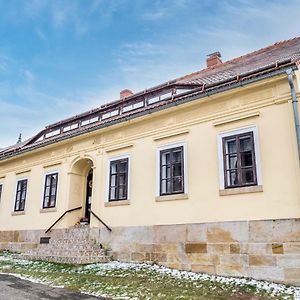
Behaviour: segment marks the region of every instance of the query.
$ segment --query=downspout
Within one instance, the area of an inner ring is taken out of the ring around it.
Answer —
[[[294,117],[294,122],[296,130],[297,141],[298,151],[299,161],[300,159],[300,125],[299,120],[298,105],[298,101],[294,84],[292,77],[293,73],[294,73],[292,69],[288,69],[286,72],[288,76],[288,79],[291,91],[292,101]]]

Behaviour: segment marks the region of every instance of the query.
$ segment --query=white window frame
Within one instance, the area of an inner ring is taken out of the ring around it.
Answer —
[[[122,154],[124,155],[120,155],[111,157],[107,160],[108,162],[107,169],[106,182],[105,197],[105,201],[106,203],[110,203],[120,201],[129,201],[131,197],[130,195],[131,189],[131,158],[130,154]],[[118,160],[122,160],[120,159],[128,159],[128,173],[127,198],[126,200],[114,200],[109,201],[109,193],[110,185],[109,187],[110,177],[110,166],[111,162]]]
[[[225,190],[224,166],[223,145],[223,138],[225,137],[242,134],[250,132],[254,133],[253,134],[254,141],[255,161],[256,170],[257,182],[257,186],[261,186],[262,184],[261,160],[260,151],[258,130],[256,125],[252,125],[250,126],[241,128],[227,131],[219,133],[217,138],[218,148],[218,153],[219,175],[219,186],[220,190]]]
[[[40,207],[41,210],[45,210],[57,208],[57,203],[59,192],[60,176],[60,172],[57,170],[52,170],[48,172],[46,172],[44,173],[42,185],[42,191]],[[57,183],[56,198],[55,205],[54,207],[44,208],[43,209],[44,195],[45,184],[46,176],[49,175],[53,174],[56,173],[58,174],[57,179]]]
[[[13,202],[12,208],[12,212],[16,213],[21,212],[25,212],[26,210],[28,196],[29,186],[29,178],[27,177],[21,177],[16,179],[15,190]],[[27,180],[26,195],[24,207],[24,210],[20,211],[15,211],[15,203],[16,199],[17,191],[18,182],[23,180]]]
[[[170,197],[170,195],[160,195],[160,151],[166,150],[179,147],[183,147],[183,164],[184,168],[183,172],[184,180],[184,191],[182,194],[188,194],[188,174],[187,153],[187,146],[186,142],[178,142],[176,143],[171,143],[158,146],[156,152],[156,197]],[[180,195],[181,194],[176,194],[176,195]]]

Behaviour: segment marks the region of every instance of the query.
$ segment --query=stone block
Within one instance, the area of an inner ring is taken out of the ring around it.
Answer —
[[[284,252],[283,244],[281,243],[273,243],[272,246],[272,253],[275,254],[283,254]]]
[[[206,242],[207,240],[207,224],[203,223],[199,223],[201,224],[188,224],[187,227],[187,242]]]
[[[153,250],[150,252],[159,252],[174,253],[178,252],[179,245],[177,244],[154,244],[153,246]]]
[[[150,256],[150,260],[156,263],[168,262],[167,261],[167,255],[164,253],[151,253]]]
[[[187,230],[186,229],[186,225],[159,225],[157,226],[153,226],[154,238],[154,242],[155,244],[164,243],[170,243],[172,244],[186,241],[186,234]]]
[[[214,243],[212,244],[207,244],[207,252],[210,253],[230,253],[230,245],[227,243]]]
[[[180,269],[186,271],[191,271],[191,265],[189,264],[181,264]]]
[[[249,221],[249,242],[272,242],[272,233],[273,229],[272,225],[272,221],[268,220],[264,220],[262,221]]]
[[[290,243],[284,243],[283,245],[285,255],[286,254],[300,254],[300,242],[292,242]]]
[[[215,274],[215,266],[209,265],[192,264],[191,267],[191,271],[194,272],[200,273]]]
[[[141,253],[133,252],[135,253],[131,253],[131,260],[134,261],[140,262],[145,261],[146,261],[146,257],[145,253]]]
[[[241,248],[240,244],[230,244],[230,254],[240,254],[241,252]]]
[[[224,243],[237,242],[244,242],[248,241],[248,226],[247,222],[243,221],[239,221],[237,222],[227,222],[211,223],[207,224],[207,242],[212,243],[219,243],[226,242]]]
[[[177,270],[181,269],[181,264],[179,263],[169,263],[168,261],[167,266],[168,267],[172,269],[177,269]]]
[[[272,244],[270,243],[249,243],[247,246],[247,252],[248,254],[259,255],[271,255],[272,253]]]
[[[249,266],[275,266],[276,264],[276,257],[272,256],[254,255],[249,255]]]
[[[300,219],[285,219],[283,220],[276,220],[272,221],[273,228],[272,233],[272,240],[275,242],[300,242]]]
[[[225,255],[220,255],[219,257],[221,266],[222,265],[236,265],[247,266],[248,264],[248,256],[243,254],[229,254]]]
[[[283,282],[284,278],[284,276],[283,269],[279,267],[258,266],[248,267],[248,272],[249,276],[255,279],[264,280],[268,280],[278,282]]]
[[[217,275],[226,276],[242,276],[242,277],[246,276],[246,270],[244,266],[239,264],[232,264],[228,265],[220,265],[216,266],[216,273]]]
[[[300,268],[300,255],[296,255],[290,254],[289,255],[285,255],[277,257],[277,262],[278,266],[285,268]]]
[[[186,243],[185,246],[185,253],[207,253],[207,244],[205,243]]]
[[[300,285],[300,268],[285,268],[284,271],[284,278],[288,280],[292,279],[294,280],[298,280],[298,285]]]
[[[209,254],[187,254],[188,259],[190,264],[208,265],[215,265],[219,264],[219,259],[217,255]]]
[[[171,253],[167,254],[167,261],[171,263],[180,263],[182,262],[180,256],[176,253]]]
[[[151,252],[155,251],[154,248],[155,245],[153,244],[135,244],[134,247],[135,251],[138,252]]]
[[[121,261],[128,262],[131,260],[131,256],[130,253],[117,253],[116,256],[117,256],[117,260]]]

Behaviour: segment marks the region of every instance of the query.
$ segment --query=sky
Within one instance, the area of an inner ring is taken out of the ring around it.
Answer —
[[[123,89],[128,88],[136,92],[201,69],[205,67],[207,54],[217,51],[221,52],[223,62],[271,44],[300,35],[300,0],[229,0],[225,1],[211,0],[8,0],[0,0],[0,148],[16,143],[20,132],[24,140],[34,135],[49,124],[96,107],[119,98],[119,92]]]

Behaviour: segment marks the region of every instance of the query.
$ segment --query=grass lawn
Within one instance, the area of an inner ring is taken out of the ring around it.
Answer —
[[[12,274],[33,281],[66,288],[91,294],[107,297],[111,299],[139,299],[172,300],[176,299],[201,300],[227,299],[242,300],[285,299],[294,299],[295,294],[300,292],[300,288],[288,287],[282,285],[253,280],[220,277],[181,271],[169,269],[155,265],[124,263],[114,262],[103,264],[93,264],[81,266],[51,263],[40,261],[32,261],[18,260],[13,258],[12,254],[5,252],[0,252],[0,272]]]

